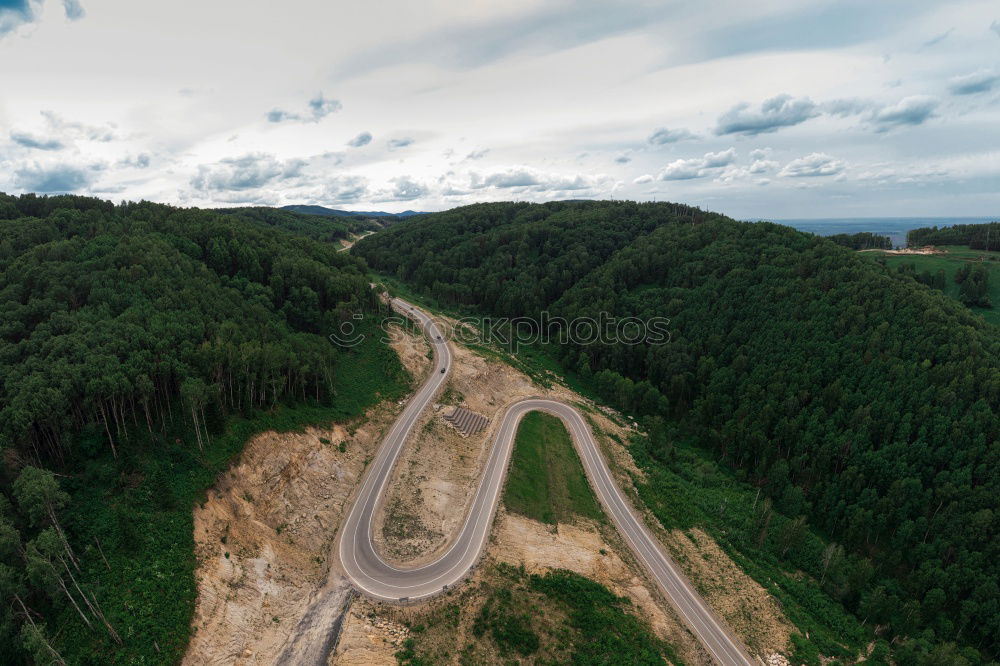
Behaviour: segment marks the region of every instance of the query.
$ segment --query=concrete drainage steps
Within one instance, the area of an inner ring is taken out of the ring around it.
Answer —
[[[488,419],[484,416],[462,407],[456,407],[449,413],[444,415],[444,419],[450,423],[462,434],[467,436],[481,431],[485,429],[488,423]]]

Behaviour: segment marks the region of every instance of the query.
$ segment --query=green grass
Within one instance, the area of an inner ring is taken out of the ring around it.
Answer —
[[[333,406],[285,405],[245,417],[217,418],[212,424],[213,436],[203,452],[198,451],[193,435],[179,417],[182,411],[175,408],[176,426],[167,436],[147,437],[144,428],[133,433],[128,455],[116,461],[107,456],[90,458],[70,467],[83,472],[61,480],[73,499],[65,510],[64,522],[81,560],[84,585],[96,595],[108,618],[125,641],[121,647],[111,642],[103,631],[87,630],[71,607],[63,608],[48,624],[59,651],[70,664],[171,664],[179,662],[187,645],[196,596],[193,509],[224,470],[237,458],[250,438],[264,430],[300,431],[303,427],[353,419],[382,399],[398,399],[407,391],[410,381],[393,351],[378,342],[378,328],[373,326],[373,336],[341,357],[336,376],[336,402]],[[100,432],[83,433],[81,445],[103,450]]]
[[[508,510],[548,524],[571,522],[575,515],[602,521],[603,514],[586,479],[582,465],[573,446],[568,432],[559,418],[542,412],[531,412],[522,419],[518,429],[504,501]]]
[[[887,266],[894,268],[906,264],[913,264],[917,273],[926,271],[934,275],[939,269],[944,271],[947,283],[944,293],[958,301],[959,296],[959,287],[954,280],[954,275],[960,267],[970,262],[979,261],[982,256],[986,258],[984,264],[989,270],[989,295],[994,307],[990,308],[970,307],[972,311],[981,315],[989,322],[995,325],[1000,325],[1000,252],[992,251],[974,250],[964,246],[941,246],[948,253],[939,255],[887,255],[877,252],[866,252],[863,256],[884,258]]]

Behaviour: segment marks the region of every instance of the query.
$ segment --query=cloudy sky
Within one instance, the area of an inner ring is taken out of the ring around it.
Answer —
[[[73,192],[113,199],[144,199],[187,205],[314,203],[353,210],[438,210],[477,201],[608,197],[682,201],[743,218],[1000,214],[1000,5],[994,0],[708,0],[704,1],[518,0],[246,1],[0,0],[0,191]]]

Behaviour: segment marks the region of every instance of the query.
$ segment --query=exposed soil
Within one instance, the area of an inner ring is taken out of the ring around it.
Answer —
[[[940,249],[932,245],[918,248],[881,249],[877,249],[860,250],[863,252],[880,252],[884,254],[895,255],[923,255],[946,254],[948,250]]]
[[[601,583],[615,594],[629,598],[635,606],[637,613],[648,622],[656,635],[670,643],[687,664],[710,664],[711,660],[695,638],[687,629],[670,606],[651,594],[647,581],[637,570],[629,552],[613,538],[606,540],[602,530],[587,520],[575,525],[560,524],[557,528],[514,514],[502,512],[498,517],[491,544],[491,555],[497,560],[518,566],[523,564],[530,573],[542,573],[550,569],[566,569]]]
[[[328,429],[311,428],[302,433],[262,433],[247,444],[237,464],[223,475],[194,514],[198,594],[192,636],[183,664],[273,664],[290,645],[289,634],[322,632],[336,620],[340,601],[347,598],[339,572],[329,567],[335,556],[330,552],[341,520],[365,468],[399,410],[399,405],[382,403],[353,423],[331,425]],[[312,602],[320,598],[339,603],[320,604],[325,609],[317,615]],[[408,350],[394,345],[405,361]]]
[[[786,651],[791,634],[798,633],[783,615],[775,599],[759,584],[741,570],[726,554],[710,536],[698,529],[670,531],[666,544],[674,557],[711,606],[744,641],[754,654],[767,655]]]
[[[198,598],[193,624],[194,632],[184,660],[185,664],[273,664],[288,634],[304,614],[312,594],[322,586],[328,575],[329,550],[348,501],[387,424],[393,420],[396,411],[384,406],[371,411],[352,434],[342,425],[290,434],[265,433],[251,440],[237,464],[222,476],[194,517],[196,542]]]
[[[348,251],[357,242],[363,238],[375,232],[367,231],[361,234],[353,234],[347,239],[340,239],[341,246],[338,251]]]
[[[421,383],[428,373],[431,366],[430,346],[422,335],[418,335],[414,332],[406,330],[398,326],[392,325],[389,329],[388,336],[395,351],[404,367],[414,379],[416,383]]]
[[[376,604],[365,598],[358,598],[354,603],[350,612],[345,619],[337,651],[331,657],[329,663],[338,666],[394,666],[398,663],[394,656],[403,641],[409,634],[407,628],[400,620],[408,617],[407,609],[400,609],[380,604]]]

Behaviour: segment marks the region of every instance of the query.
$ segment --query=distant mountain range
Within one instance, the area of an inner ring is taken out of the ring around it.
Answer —
[[[304,214],[332,217],[381,217],[404,218],[424,214],[421,212],[407,210],[400,213],[392,213],[380,211],[349,211],[329,208],[316,205],[286,205],[281,209]]]

